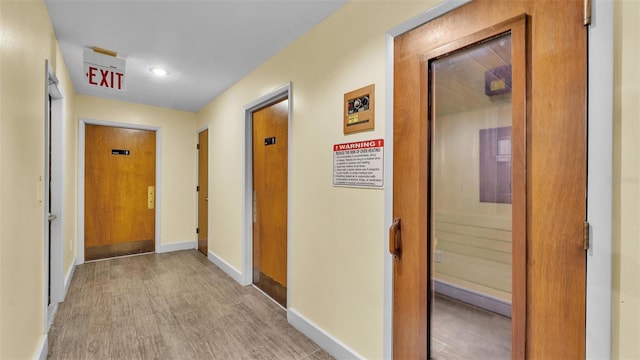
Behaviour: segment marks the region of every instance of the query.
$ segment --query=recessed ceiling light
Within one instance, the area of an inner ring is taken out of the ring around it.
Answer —
[[[170,73],[167,70],[160,68],[155,67],[150,69],[153,74],[160,77],[166,76]]]

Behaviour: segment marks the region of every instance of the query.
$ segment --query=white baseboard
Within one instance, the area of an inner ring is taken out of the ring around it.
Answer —
[[[52,324],[56,314],[58,306],[58,303],[50,304],[47,308],[47,312],[46,316],[47,316],[46,330],[47,334]]]
[[[459,287],[440,280],[435,280],[435,292],[446,296],[487,310],[511,318],[511,304],[499,299],[494,298],[490,296]]]
[[[41,338],[40,342],[36,351],[33,358],[35,360],[45,360],[47,359],[48,351],[48,334],[44,334]]]
[[[64,281],[64,285],[63,302],[65,297],[67,293],[71,282],[73,278],[77,264],[76,265],[77,261],[78,260],[74,261],[70,267],[70,268],[65,276]]]
[[[364,357],[345,345],[299,313],[296,310],[289,308],[287,312],[287,319],[290,324],[309,338],[337,359],[364,359]]]
[[[208,259],[222,270],[233,279],[240,284],[244,286],[249,285],[244,283],[244,278],[241,272],[231,265],[210,251],[208,253]]]
[[[193,249],[197,248],[197,242],[198,241],[194,240],[192,241],[188,241],[176,243],[164,244],[159,244],[156,251],[158,253],[162,253],[178,251],[185,250]]]

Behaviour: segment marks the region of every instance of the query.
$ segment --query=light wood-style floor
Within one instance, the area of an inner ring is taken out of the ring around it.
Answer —
[[[324,350],[288,324],[284,310],[254,288],[241,286],[208,261],[205,256],[194,250],[169,253],[143,255],[89,263],[78,266],[65,301],[60,304],[49,334],[49,359],[305,359],[314,360],[333,359]]]
[[[511,322],[509,318],[475,307],[438,294],[435,299],[434,311],[432,317],[431,358],[435,360],[468,359],[479,359],[494,360],[511,358]]]

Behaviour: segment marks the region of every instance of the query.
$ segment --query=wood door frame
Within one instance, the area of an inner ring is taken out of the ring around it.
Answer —
[[[199,153],[197,150],[196,153],[195,181],[194,189],[199,186]],[[198,196],[196,193],[195,206],[195,229],[199,228],[199,213]],[[199,134],[204,131],[209,131],[209,125],[207,124],[197,129],[195,135],[195,143],[199,145]],[[208,233],[207,236],[207,258],[210,258],[209,253],[211,253],[209,246],[209,242],[210,238]],[[209,219],[210,209],[209,204],[207,201],[207,224],[209,224]],[[207,166],[207,183],[210,179],[210,166]],[[196,232],[196,244],[195,248],[198,249],[199,244],[198,235]],[[207,226],[207,232],[209,232],[209,226]]]
[[[95,125],[122,128],[139,130],[154,131],[156,136],[155,195],[156,193],[155,206],[155,253],[161,252],[161,224],[160,220],[162,203],[161,202],[161,155],[162,131],[160,127],[112,121],[83,118],[79,118],[78,135],[78,177],[77,181],[78,197],[77,210],[78,214],[77,241],[77,254],[75,264],[77,265],[85,263],[84,250],[84,229],[85,209],[84,205],[85,197],[85,129],[86,125]]]
[[[291,218],[290,214],[291,204],[291,170],[292,168],[290,152],[292,140],[291,122],[292,120],[292,98],[291,94],[292,84],[289,82],[248,104],[244,108],[244,122],[245,144],[244,148],[245,154],[244,159],[245,163],[244,172],[244,186],[242,212],[243,216],[242,243],[243,264],[242,268],[241,281],[241,285],[251,285],[253,281],[253,169],[253,112],[259,109],[284,99],[288,98],[288,140],[287,160],[288,164],[287,183],[287,279],[291,278],[290,258],[292,253],[291,248],[290,236],[291,232]],[[291,299],[291,285],[287,283],[287,309]]]
[[[592,24],[588,29],[588,85],[588,118],[603,120],[588,122],[588,189],[587,218],[591,225],[592,246],[587,255],[586,358],[605,358],[611,356],[611,312],[597,311],[603,307],[611,309],[612,283],[612,196],[611,181],[612,177],[613,125],[613,11],[614,5],[600,0],[596,0],[593,5]],[[386,32],[385,111],[385,171],[384,212],[385,224],[382,244],[384,253],[383,334],[383,357],[391,359],[393,355],[393,257],[388,251],[387,230],[391,226],[393,211],[393,193],[394,73],[394,39],[399,36],[415,28],[473,1],[474,0],[446,0],[441,3],[400,24]]]
[[[43,275],[45,318],[45,333],[50,328],[58,303],[64,301],[65,296],[64,271],[64,236],[63,232],[64,188],[64,143],[64,96],[58,85],[58,80],[49,60],[45,60],[45,134],[44,145],[44,174],[43,184],[45,188],[44,195],[44,209],[43,220],[44,234],[44,271]],[[46,181],[50,175],[54,184],[49,190],[55,194],[51,202],[52,213],[59,216],[52,224],[49,238],[49,225],[48,216],[49,200]],[[49,159],[49,133],[51,137],[51,163]],[[51,302],[49,305],[48,296],[50,290]],[[49,250],[49,242],[51,246],[51,254]],[[49,114],[51,115],[49,128]],[[48,101],[51,95],[51,102]],[[49,286],[49,277],[51,282]]]

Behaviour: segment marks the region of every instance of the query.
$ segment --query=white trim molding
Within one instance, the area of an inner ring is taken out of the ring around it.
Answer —
[[[44,334],[41,338],[35,353],[33,357],[34,360],[45,360],[47,359],[48,351],[48,334]]]
[[[287,320],[291,325],[317,344],[323,349],[329,353],[337,359],[364,359],[366,358],[344,344],[298,312],[295,309],[289,308],[287,312]]]
[[[156,246],[156,253],[164,253],[184,250],[197,249],[197,240],[192,240],[190,241],[179,242],[175,243],[163,244]]]
[[[65,274],[64,285],[64,291],[65,297],[68,292],[77,264],[77,257],[72,263],[66,275]]]
[[[590,224],[590,232],[591,242],[587,257],[586,322],[586,359],[603,359],[611,357],[612,345],[612,219],[613,138],[614,54],[613,50],[614,36],[614,1],[595,0],[592,7],[592,23],[588,29],[588,162],[587,219]]]
[[[208,260],[218,267],[228,275],[234,280],[240,284],[244,286],[252,284],[251,282],[247,283],[245,281],[245,276],[237,269],[233,266],[216,255],[213,252],[209,251],[207,256]]]

